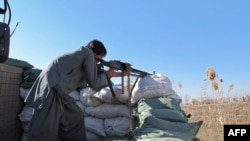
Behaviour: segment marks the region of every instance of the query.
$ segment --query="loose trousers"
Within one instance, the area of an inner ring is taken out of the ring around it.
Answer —
[[[67,95],[68,96],[63,96],[58,93],[54,90],[52,89],[47,98],[42,109],[40,110],[35,110],[34,114],[33,114],[32,118],[27,135],[26,141],[87,141],[86,132],[85,133],[84,114],[82,110],[77,106],[74,100]]]

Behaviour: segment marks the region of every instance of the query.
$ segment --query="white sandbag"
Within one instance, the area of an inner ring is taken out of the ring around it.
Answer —
[[[88,131],[86,131],[87,141],[101,141],[104,139],[102,137],[98,136],[98,135]]]
[[[163,75],[161,74],[153,74],[155,75],[148,76],[141,78],[140,77],[137,83],[136,83],[134,88],[132,92],[131,103],[132,104],[136,104],[140,99],[145,98],[150,98],[162,96],[169,96],[175,93],[176,92],[172,89],[172,85],[169,79]]]
[[[86,88],[82,88],[80,91],[80,95],[82,95],[86,94],[86,93],[91,95],[95,93],[96,91],[92,89],[89,87],[84,87]]]
[[[21,87],[20,90],[20,95],[23,100],[25,100],[30,90],[31,89],[25,89]]]
[[[75,101],[79,101],[80,99],[80,94],[77,90],[73,90],[73,91],[69,93],[69,96],[73,98]]]
[[[103,119],[93,117],[89,116],[88,116],[84,118],[85,122],[85,126],[86,130],[102,137],[106,137],[106,135],[103,124]]]
[[[74,99],[78,107],[79,107],[83,112],[86,106],[86,101],[84,97],[82,96],[80,96],[80,92],[79,92],[76,90],[73,91],[69,93],[70,94],[68,95]]]
[[[153,74],[152,76],[155,81],[162,81],[169,82],[172,88],[172,85],[169,79],[168,77],[167,79],[167,77],[160,73],[155,73],[157,74]]]
[[[122,117],[126,117],[130,118],[130,115],[128,106],[121,104],[114,104],[104,103],[100,105],[95,107],[87,107],[85,108],[85,112],[89,115],[99,118],[112,118],[121,116]]]
[[[94,97],[91,95],[87,93],[86,92],[83,96],[86,101],[86,106],[91,107],[93,107],[101,105],[103,102],[99,99],[95,97]]]
[[[82,96],[86,101],[86,106],[93,107],[101,105],[103,102],[99,99],[93,96],[94,92],[95,93],[97,92],[91,89],[92,88],[86,87],[88,88],[84,88],[80,90],[80,96]]]
[[[115,85],[111,86],[113,87],[113,92],[114,90],[115,97],[113,95],[110,89],[110,87],[106,87],[101,89],[101,90],[96,92],[93,96],[99,99],[103,102],[106,103],[110,103],[117,104],[121,102],[122,103],[127,103],[128,99],[128,90],[127,86],[124,86],[124,88],[122,91],[122,86],[120,85]],[[115,99],[116,96],[117,99]]]
[[[87,105],[86,103],[87,103],[85,98],[81,96],[79,100],[80,101],[76,101],[77,106],[83,111],[85,111],[85,109]]]
[[[104,119],[104,128],[107,135],[107,136],[116,137],[123,137],[127,134],[130,124],[130,119],[126,117],[117,117],[113,118],[108,118]]]
[[[34,108],[31,107],[27,105],[25,105],[22,110],[20,114],[18,114],[18,116],[21,122],[30,122],[34,111]]]

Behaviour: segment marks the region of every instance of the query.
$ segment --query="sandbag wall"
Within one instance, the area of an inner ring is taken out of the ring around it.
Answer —
[[[130,124],[130,115],[128,105],[120,103],[116,103],[113,99],[112,95],[108,87],[104,88],[100,91],[97,92],[92,90],[93,89],[86,87],[88,88],[83,88],[79,90],[75,90],[70,93],[69,94],[79,107],[85,114],[84,121],[85,119],[85,125],[88,141],[94,141],[111,140],[120,138],[124,138],[129,128]],[[28,105],[24,105],[22,110],[18,116],[22,123],[23,133],[21,141],[25,141],[27,133],[34,109]],[[29,91],[29,88],[24,88],[20,87],[20,95],[24,100]],[[96,95],[102,96],[106,95],[105,98],[106,102],[97,98],[92,95]],[[121,88],[119,86],[114,90],[116,91]],[[107,102],[110,100],[115,102]]]
[[[85,115],[84,119],[88,141],[101,141],[124,140],[128,140],[128,134],[133,122],[133,131],[134,135],[131,141],[138,140],[154,140],[191,141],[196,141],[200,139],[195,136],[203,122],[201,121],[189,123],[186,114],[181,108],[181,99],[172,88],[172,84],[168,78],[161,74],[157,74],[139,79],[132,90],[130,86],[130,91],[132,91],[132,97],[129,99],[129,92],[127,91],[128,87],[125,85],[123,90],[121,85],[114,85],[112,86],[115,93],[115,99],[109,87],[105,87],[98,91],[95,91],[88,87],[83,88],[72,91],[69,95],[76,103]],[[25,136],[29,127],[30,121],[32,117],[33,109],[25,104],[22,111],[18,116],[22,122],[22,126],[24,130],[22,140],[23,141],[25,140]],[[30,87],[20,89],[21,98],[25,99]],[[130,112],[130,108],[127,103],[128,99],[132,103],[133,117]]]

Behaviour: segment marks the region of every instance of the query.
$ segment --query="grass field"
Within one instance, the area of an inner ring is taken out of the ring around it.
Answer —
[[[182,106],[184,111],[188,114],[191,114],[191,119],[190,117],[189,122],[193,122],[202,120],[203,124],[200,129],[197,135],[201,140],[202,141],[223,141],[223,126],[226,124],[250,124],[250,111],[249,113],[250,106],[250,102],[239,102],[235,103],[231,103],[205,104],[201,104],[193,105],[191,104]]]
[[[191,114],[191,117],[188,122],[203,121],[203,123],[197,135],[201,141],[223,141],[224,135],[223,129],[225,124],[236,125],[245,124],[250,125],[250,97],[249,93],[243,95],[231,96],[229,97],[228,93],[233,89],[233,83],[228,87],[227,91],[222,91],[220,88],[224,80],[218,78],[216,73],[212,67],[209,67],[206,71],[207,81],[211,84],[212,94],[207,93],[207,89],[204,89],[204,93],[202,94],[200,99],[183,99],[182,107],[186,114]],[[180,90],[183,85],[179,83],[178,86]]]

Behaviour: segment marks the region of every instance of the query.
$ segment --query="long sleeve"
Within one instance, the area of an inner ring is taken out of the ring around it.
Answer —
[[[98,74],[97,72],[97,68],[96,61],[94,57],[94,54],[93,53],[89,53],[87,57],[86,58],[83,63],[84,75],[87,82],[89,86],[90,87],[96,90],[97,90],[104,87],[108,85],[107,78],[105,73]]]

